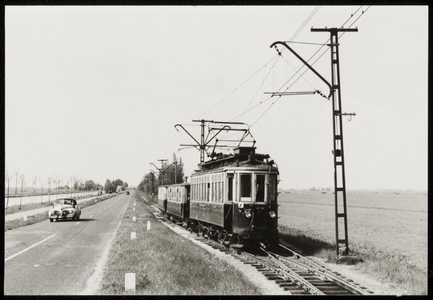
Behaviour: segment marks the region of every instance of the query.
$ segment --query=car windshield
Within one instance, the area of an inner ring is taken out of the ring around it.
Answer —
[[[59,199],[55,201],[54,204],[57,205],[65,205],[63,204],[72,205],[76,204],[74,203],[75,201],[71,199]]]

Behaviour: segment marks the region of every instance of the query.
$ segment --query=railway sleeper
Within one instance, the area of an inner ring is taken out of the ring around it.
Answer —
[[[283,282],[279,282],[278,285],[281,287],[291,287],[299,289],[301,288],[293,282],[289,280],[284,280]]]
[[[348,292],[347,290],[339,286],[335,286],[336,285],[332,286],[317,286],[318,289],[324,291],[330,291],[328,290],[337,291],[344,291]]]
[[[257,271],[262,272],[268,272],[272,270],[268,268],[257,268],[256,267]]]
[[[285,286],[284,285],[283,290],[288,291],[293,295],[311,295],[311,294],[301,288],[297,287]]]
[[[315,276],[302,276],[303,279],[309,281],[309,282],[314,281],[319,279]]]
[[[268,280],[274,280],[283,279],[278,275],[268,275],[270,276],[266,276]]]
[[[354,294],[349,291],[345,290],[330,290],[332,291],[327,291],[325,292],[324,290],[324,293],[328,295],[352,295]]]
[[[336,286],[336,284],[330,281],[313,280],[310,280],[312,281],[308,281],[315,286],[319,287],[326,286]]]

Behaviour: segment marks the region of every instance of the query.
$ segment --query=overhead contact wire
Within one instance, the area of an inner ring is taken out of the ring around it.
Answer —
[[[258,119],[255,120],[253,124],[254,124],[259,121],[268,110],[281,98],[281,96],[275,100],[265,111],[262,115],[260,115]],[[327,40],[307,61],[308,62],[330,41],[329,37]],[[299,68],[299,69],[296,73],[283,84],[280,89],[276,90],[279,91],[303,68],[306,66],[304,65]],[[287,90],[295,84],[308,70],[307,68],[291,85],[286,88],[286,90]],[[359,11],[362,7],[362,6],[356,10],[354,14],[351,14],[351,15],[341,27],[342,27]],[[370,6],[364,11],[362,11],[362,13],[349,27],[353,26],[354,23],[358,21],[360,17],[364,15],[364,13],[372,6]],[[315,64],[329,49],[328,47],[311,65],[311,66]],[[262,103],[264,102],[260,102],[257,106]],[[340,38],[344,33],[340,35]]]
[[[295,33],[291,38],[290,41],[294,40],[296,37],[305,26],[317,12],[319,10],[320,6],[316,7],[315,8],[310,14],[300,27],[298,29]]]
[[[256,92],[246,107],[245,110],[248,109],[248,108],[251,104],[254,99],[257,95],[257,94],[270,74],[271,72],[274,68],[276,63],[277,63],[278,59],[280,56],[278,56],[274,63],[267,74],[258,88]]]
[[[326,42],[322,44],[320,48],[306,61],[310,62],[313,58],[330,40],[330,38],[328,38]],[[357,14],[357,12],[363,7],[361,6],[356,10],[354,14],[350,14],[352,15],[345,21],[341,27],[343,27],[353,16]],[[312,66],[330,49],[328,48],[310,65]],[[293,76],[288,79],[278,91],[279,91],[287,84],[296,76],[296,72]],[[300,79],[298,77],[291,85],[286,88],[286,90],[290,88],[295,83]],[[348,27],[350,28],[365,12],[364,10],[363,13]],[[305,65],[303,65],[299,68],[298,72],[305,68]],[[304,75],[308,70],[307,68],[300,76],[300,77]],[[366,12],[369,9],[367,8]],[[340,37],[342,36],[341,34]]]
[[[214,108],[226,99],[241,87],[253,77],[264,68],[273,60],[277,58],[278,58],[278,54],[277,54],[263,66],[252,75],[240,85],[231,92],[221,100],[219,101],[213,106],[204,113],[200,115],[205,115]]]

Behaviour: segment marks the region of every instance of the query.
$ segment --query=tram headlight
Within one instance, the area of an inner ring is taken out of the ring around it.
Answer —
[[[250,209],[246,209],[244,213],[247,218],[251,218],[252,217],[252,213]]]
[[[269,214],[269,215],[271,218],[275,218],[276,217],[276,213],[274,211],[270,211]]]

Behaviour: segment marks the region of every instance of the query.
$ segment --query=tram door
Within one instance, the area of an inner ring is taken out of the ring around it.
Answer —
[[[185,193],[186,201],[184,201],[184,206],[185,204],[184,211],[184,218],[189,218],[190,214],[190,185],[186,185],[185,188]]]

